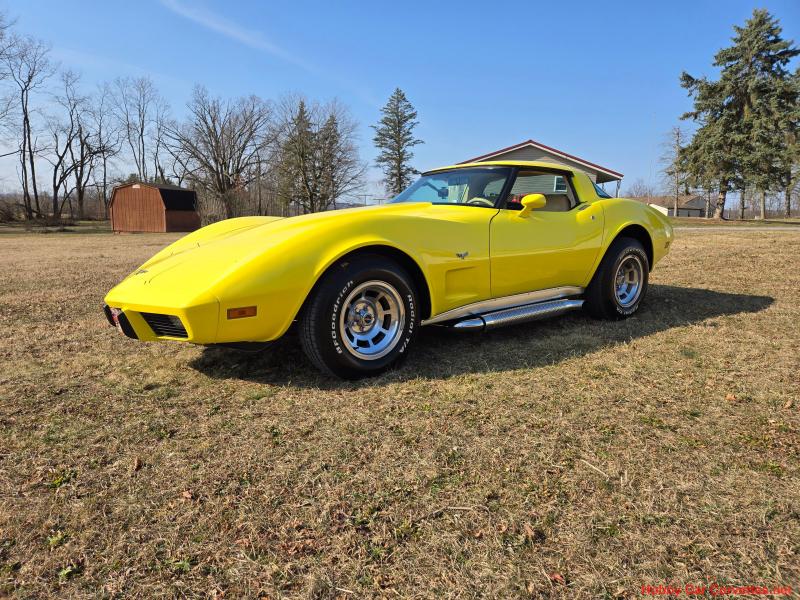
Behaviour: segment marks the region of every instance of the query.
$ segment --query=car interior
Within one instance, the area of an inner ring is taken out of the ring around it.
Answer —
[[[544,195],[546,199],[546,205],[536,211],[557,212],[566,212],[575,207],[577,203],[570,186],[563,176],[556,173],[529,171],[520,171],[517,176],[511,189],[506,203],[508,209],[521,209],[521,201],[523,197],[529,194],[539,193]]]
[[[463,204],[490,208],[495,207],[504,190],[511,170],[507,168],[497,169],[470,168],[425,175],[392,201],[397,202],[413,201],[440,204]],[[523,169],[517,172],[512,186],[505,201],[505,208],[511,210],[522,210],[521,200],[528,194],[544,194],[546,201],[545,206],[536,210],[547,212],[567,212],[578,204],[572,187],[565,174],[549,171]]]

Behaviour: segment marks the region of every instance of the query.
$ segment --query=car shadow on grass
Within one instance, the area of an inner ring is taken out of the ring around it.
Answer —
[[[378,377],[357,382],[340,381],[320,374],[303,354],[296,336],[289,333],[264,352],[251,353],[211,346],[190,363],[191,367],[210,377],[224,379],[241,379],[267,384],[328,389],[362,387],[415,379],[440,379],[473,372],[496,372],[545,366],[674,328],[705,322],[713,328],[715,318],[764,310],[774,302],[772,297],[729,293],[667,285],[651,285],[643,305],[637,315],[622,321],[602,321],[590,319],[582,310],[549,320],[532,322],[482,333],[462,332],[440,327],[423,327],[407,361],[400,367]]]

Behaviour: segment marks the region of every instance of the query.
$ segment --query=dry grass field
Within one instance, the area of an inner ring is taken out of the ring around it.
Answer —
[[[800,218],[770,218],[765,220],[755,219],[740,220],[736,219],[725,220],[709,218],[689,217],[670,217],[672,224],[677,227],[713,227],[717,228],[721,227],[740,228],[779,228],[783,229],[791,227],[796,227],[800,233]]]
[[[100,308],[103,292],[173,238],[166,235],[0,235],[0,595],[23,597],[363,598],[641,598],[641,585],[669,583],[800,584],[800,233],[732,230],[728,232],[680,232],[672,254],[653,272],[650,294],[638,316],[622,323],[594,322],[580,314],[481,335],[423,329],[416,351],[403,368],[368,382],[345,383],[324,378],[312,369],[291,338],[266,355],[174,344],[142,344],[124,338],[106,325]]]

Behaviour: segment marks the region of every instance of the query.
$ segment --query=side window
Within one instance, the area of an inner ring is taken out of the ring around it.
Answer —
[[[555,173],[528,171],[519,171],[511,189],[507,201],[507,208],[515,209],[525,195],[536,193],[543,194],[547,200],[546,206],[540,210],[553,212],[562,211],[567,211],[577,205],[574,195],[564,176]]]

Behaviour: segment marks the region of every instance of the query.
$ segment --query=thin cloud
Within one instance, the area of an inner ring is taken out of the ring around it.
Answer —
[[[370,90],[362,85],[306,62],[270,41],[260,32],[245,28],[230,20],[214,12],[195,6],[190,6],[179,0],[160,0],[161,4],[169,11],[181,17],[248,47],[271,55],[290,64],[297,66],[312,75],[329,81],[359,98],[363,102],[374,108],[379,108],[379,103]]]
[[[115,77],[124,75],[143,76],[149,77],[157,83],[162,83],[168,86],[183,88],[191,87],[190,81],[135,64],[96,54],[86,52],[72,48],[55,46],[53,50],[53,56],[62,63],[80,70],[87,70],[106,75],[111,74]]]
[[[265,52],[310,72],[317,72],[314,68],[297,57],[266,39],[260,32],[246,29],[223,17],[210,11],[194,6],[188,6],[176,0],[161,0],[161,4],[170,11],[205,28],[215,32],[254,49]]]

